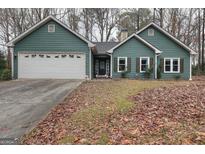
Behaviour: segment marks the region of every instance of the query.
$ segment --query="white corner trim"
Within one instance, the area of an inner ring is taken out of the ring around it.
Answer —
[[[91,47],[95,46],[94,44],[86,39],[81,35],[75,32],[68,27],[57,19],[51,15],[42,20],[38,23],[30,28],[26,31],[12,40],[5,45],[10,46],[11,46],[21,39],[23,38],[34,31],[34,30],[42,25],[48,21],[52,19],[53,20],[69,31],[81,39],[87,43],[88,43],[89,47]]]
[[[120,58],[125,59],[125,70],[126,72],[127,70],[127,57],[117,57],[117,72],[120,72],[118,73],[123,72],[125,71],[123,71],[119,71],[119,59],[122,59]]]
[[[124,40],[120,43],[115,46],[106,52],[111,53],[113,53],[113,50],[117,48],[126,42],[133,37],[135,37],[136,38],[149,47],[153,50],[154,50],[155,53],[161,53],[161,51],[160,50],[156,48],[152,45],[139,36],[134,33],[135,34],[130,35],[127,39]]]
[[[147,59],[148,61],[148,68],[150,68],[150,57],[140,57],[140,73],[143,73],[147,71],[141,71],[141,66],[142,62],[141,64],[142,59]]]
[[[12,79],[14,79],[14,47],[10,47],[10,52],[11,56],[10,54],[11,58],[10,56],[11,60],[11,69]]]
[[[157,62],[157,54],[155,54],[155,65],[154,63],[155,69],[155,79],[159,78],[157,76],[157,68],[158,70],[157,65],[158,65]]]
[[[190,76],[189,80],[192,80],[192,56],[190,54]]]
[[[113,65],[113,62],[112,57],[113,59],[112,54],[110,54],[110,60],[111,58],[110,63],[110,77],[112,78]]]
[[[91,58],[92,55],[91,48],[89,48],[89,52],[90,50],[89,55],[89,78],[91,81],[92,77],[91,64],[92,63]],[[86,66],[86,65],[85,64],[85,66]]]
[[[169,37],[173,40],[178,44],[185,48],[186,49],[191,53],[189,54],[197,54],[195,51],[190,48],[180,41],[166,31],[162,28],[156,24],[152,22],[137,32],[136,33],[137,35],[152,25],[153,26]]]

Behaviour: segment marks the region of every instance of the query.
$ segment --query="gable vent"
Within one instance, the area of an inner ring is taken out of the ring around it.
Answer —
[[[55,32],[55,25],[53,24],[49,24],[48,27],[48,32]]]
[[[148,31],[148,36],[154,36],[154,29],[153,28],[149,28]]]

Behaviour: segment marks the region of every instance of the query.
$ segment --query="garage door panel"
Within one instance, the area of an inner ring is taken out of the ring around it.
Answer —
[[[32,57],[33,54],[19,54],[18,67],[18,77],[21,78],[45,78],[66,79],[85,79],[85,55],[83,54],[70,54],[75,56],[73,58],[69,56],[69,54],[35,54],[37,55]],[[42,57],[38,56],[40,55],[45,55]],[[62,57],[62,55],[66,55],[66,57]],[[59,58],[54,58],[57,56]],[[51,58],[47,58],[47,56],[49,57]]]

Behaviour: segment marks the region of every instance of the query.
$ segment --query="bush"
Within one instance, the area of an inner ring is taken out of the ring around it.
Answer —
[[[3,54],[0,52],[0,71],[1,71],[6,68],[6,61]]]
[[[161,79],[161,66],[158,66],[157,73],[157,79]]]
[[[197,66],[192,66],[192,75],[205,75],[205,70],[203,72],[202,67],[202,65],[195,65]],[[205,66],[203,67],[205,68]]]
[[[1,74],[0,79],[3,80],[11,80],[11,71],[8,69],[4,69]]]
[[[150,68],[146,70],[144,74],[145,78],[150,79],[151,77],[151,73],[152,75],[153,70],[154,69]]]
[[[121,78],[126,78],[127,74],[127,71],[121,73]]]
[[[181,79],[181,76],[180,75],[176,75],[175,74],[174,79],[177,80]]]

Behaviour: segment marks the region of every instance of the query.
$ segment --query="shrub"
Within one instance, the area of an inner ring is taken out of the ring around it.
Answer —
[[[3,80],[10,80],[11,78],[11,71],[8,69],[4,69],[1,74],[0,79]]]
[[[197,66],[192,66],[192,75],[197,75],[198,71],[198,70]]]
[[[151,73],[152,75],[153,70],[154,69],[150,68],[146,70],[144,74],[145,78],[150,79],[151,77]]]
[[[157,79],[161,79],[161,66],[158,66],[157,73]]]
[[[180,75],[176,75],[175,74],[174,79],[177,80],[181,79],[181,76]]]
[[[6,68],[6,61],[2,53],[0,51],[0,71]]]
[[[121,73],[121,77],[124,78],[126,78],[127,74],[127,71],[125,71]]]

